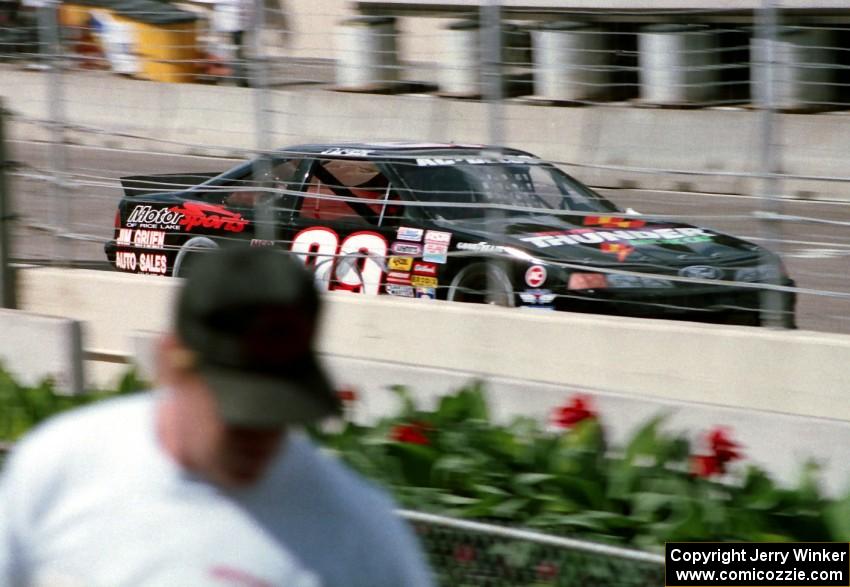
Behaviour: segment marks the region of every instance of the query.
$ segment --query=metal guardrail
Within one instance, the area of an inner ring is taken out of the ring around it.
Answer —
[[[439,583],[448,587],[471,586],[505,587],[550,585],[560,587],[581,587],[591,585],[595,587],[653,587],[663,584],[663,555],[527,530],[400,509],[399,514],[413,526],[429,558]]]

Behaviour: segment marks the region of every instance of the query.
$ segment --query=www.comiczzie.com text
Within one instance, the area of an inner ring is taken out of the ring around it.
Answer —
[[[848,543],[667,543],[666,548],[666,585],[684,587],[715,586],[768,587],[774,585],[809,587],[837,587],[850,585],[850,556]]]

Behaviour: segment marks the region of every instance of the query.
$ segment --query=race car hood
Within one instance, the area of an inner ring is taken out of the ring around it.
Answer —
[[[568,216],[531,215],[490,220],[459,220],[447,222],[456,233],[463,234],[472,241],[519,248],[541,259],[588,262],[601,264],[646,263],[679,266],[707,263],[717,265],[738,264],[757,259],[763,252],[762,248],[737,238],[693,225],[648,218],[629,218],[609,216]]]

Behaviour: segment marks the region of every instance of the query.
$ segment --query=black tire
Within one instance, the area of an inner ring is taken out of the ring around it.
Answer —
[[[218,248],[218,243],[207,237],[196,237],[186,242],[176,256],[172,275],[175,277],[187,278],[191,272],[192,267],[201,255],[206,254]]]
[[[456,276],[449,287],[446,300],[463,302],[484,304],[488,303],[506,307],[514,307],[516,303],[514,291],[509,279],[501,268],[482,263],[477,263],[462,269]],[[488,293],[488,286],[493,287],[497,288]]]

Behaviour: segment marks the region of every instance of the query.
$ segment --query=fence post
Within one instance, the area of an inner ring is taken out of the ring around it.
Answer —
[[[17,307],[16,294],[15,274],[10,262],[11,254],[10,248],[12,241],[11,233],[14,219],[9,192],[7,188],[6,175],[8,164],[5,146],[4,124],[5,112],[2,99],[0,99],[0,307],[13,309]]]
[[[48,221],[53,237],[51,241],[51,262],[56,262],[61,265],[67,256],[61,245],[61,240],[68,232],[70,217],[70,200],[67,196],[67,165],[65,147],[65,132],[66,124],[64,108],[64,100],[63,59],[58,17],[59,3],[55,0],[47,0],[38,10],[39,42],[43,50],[42,57],[46,59],[47,73],[47,81],[48,125],[50,129],[49,160],[53,175],[49,191],[49,202]]]
[[[503,39],[501,21],[501,9],[500,0],[488,0],[480,8],[481,29],[480,34],[483,87],[483,96],[488,106],[488,140],[489,146],[484,154],[486,158],[496,160],[501,158],[504,135],[502,104],[503,96]],[[487,302],[493,304],[499,303],[499,288],[504,289],[504,283],[497,277],[504,272],[504,263],[501,258],[494,256],[489,259],[486,275]],[[485,213],[490,232],[495,233],[504,214],[502,210],[488,208]],[[497,193],[496,201],[503,201]],[[494,186],[493,190],[498,190],[499,186]]]
[[[269,105],[270,100],[268,67],[262,35],[265,25],[265,0],[254,0],[253,39],[249,73],[249,77],[254,99],[255,129],[255,145],[259,156],[255,161],[252,171],[253,183],[252,189],[265,190],[270,188],[269,178],[271,169],[270,152],[272,148],[270,137],[272,124]],[[270,206],[264,204],[265,198],[258,198],[255,203],[256,238],[273,241],[276,237],[274,212]]]
[[[757,100],[761,115],[761,175],[762,179],[760,191],[761,208],[756,215],[761,221],[762,235],[766,242],[778,249],[781,245],[781,232],[779,222],[781,185],[780,176],[781,171],[778,138],[778,117],[776,113],[776,59],[775,50],[778,33],[778,18],[775,0],[763,0],[761,10],[756,10],[757,18],[756,34],[758,38],[756,59],[761,70],[760,83],[756,85],[758,92]],[[781,328],[785,326],[782,314],[783,309],[783,293],[763,288],[760,292],[760,317],[762,326]],[[770,266],[772,270],[764,281],[769,284],[779,284],[779,267],[767,253],[761,260],[762,266]]]

